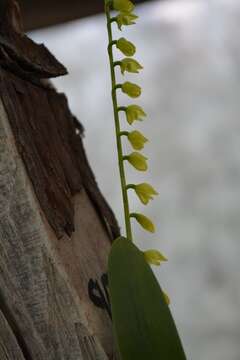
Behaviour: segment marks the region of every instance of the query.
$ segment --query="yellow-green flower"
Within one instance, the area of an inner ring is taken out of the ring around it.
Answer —
[[[142,184],[135,185],[133,186],[136,193],[140,200],[144,205],[148,204],[149,201],[152,200],[154,195],[158,195],[158,193],[152,186],[147,183],[140,183]]]
[[[128,160],[130,164],[138,170],[141,171],[146,171],[148,168],[147,162],[147,158],[140,153],[138,152],[133,152],[129,155],[124,157],[124,159]]]
[[[126,58],[120,61],[121,74],[122,73],[123,75],[125,71],[132,73],[139,73],[139,69],[140,70],[144,68],[135,60],[131,58]]]
[[[131,13],[129,12],[133,11],[134,7],[135,7],[133,3],[129,0],[113,0],[113,6],[114,10],[124,12]]]
[[[140,132],[136,130],[128,133],[128,139],[132,146],[135,150],[140,150],[144,148],[144,144],[149,140],[143,136]]]
[[[142,117],[145,117],[146,115],[146,114],[142,108],[140,106],[136,105],[131,105],[126,108],[126,115],[127,121],[131,126],[133,122],[137,120],[140,121],[142,121]]]
[[[123,38],[118,39],[116,43],[116,47],[126,56],[133,56],[135,54],[136,50],[136,48],[134,44],[122,37]]]
[[[150,232],[153,233],[155,232],[155,226],[151,220],[147,217],[144,215],[137,213],[133,213],[129,216],[131,217],[136,219],[136,220],[145,230]]]
[[[134,14],[125,12],[120,12],[116,17],[116,21],[119,29],[120,31],[123,25],[127,26],[129,25],[133,25],[135,24],[134,20],[135,20],[139,17]]]
[[[150,264],[159,266],[161,263],[162,262],[167,261],[167,258],[157,250],[152,250],[152,249],[144,252],[144,256],[146,261]]]
[[[130,82],[126,82],[122,84],[122,92],[133,98],[136,98],[140,96],[141,94],[141,87],[136,84]]]
[[[170,301],[171,302],[169,297],[168,294],[167,295],[164,291],[163,294],[163,295],[167,305],[170,305]]]

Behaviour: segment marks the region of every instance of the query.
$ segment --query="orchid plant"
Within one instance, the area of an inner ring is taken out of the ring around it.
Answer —
[[[128,193],[133,190],[143,205],[147,205],[158,193],[153,186],[145,182],[138,184],[129,184],[126,179],[125,166],[127,162],[137,170],[143,172],[148,169],[148,159],[141,152],[148,140],[141,132],[135,129],[128,131],[122,128],[122,122],[126,121],[130,126],[134,126],[136,121],[141,121],[146,117],[146,113],[141,106],[135,103],[127,106],[118,103],[118,95],[119,91],[134,99],[141,95],[141,87],[137,84],[128,81],[116,83],[116,72],[119,68],[123,76],[127,73],[139,73],[144,67],[133,57],[137,51],[135,45],[123,37],[116,40],[113,37],[112,25],[116,24],[120,32],[124,26],[134,25],[138,17],[134,12],[134,4],[129,0],[105,0],[105,11],[107,20],[108,40],[108,52],[110,65],[112,88],[112,98],[115,126],[117,148],[124,212],[126,233],[125,237],[121,236],[115,240],[111,248],[108,261],[108,275],[113,324],[120,356],[122,360],[152,360],[159,359],[186,360],[182,344],[169,308],[169,298],[162,290],[160,285],[153,273],[150,265],[158,265],[167,260],[165,256],[157,250],[152,249],[145,251],[139,250],[133,242],[132,227],[132,219],[136,220],[147,232],[155,233],[155,226],[151,219],[140,213],[130,211]],[[125,136],[134,151],[127,154],[123,153],[122,141]],[[127,57],[114,60],[114,47]]]
[[[119,90],[131,98],[138,98],[141,94],[141,87],[134,83],[127,81],[120,84],[116,83],[116,72],[118,66],[123,76],[126,72],[138,74],[144,67],[133,57],[137,51],[135,45],[123,37],[116,40],[113,39],[112,25],[116,23],[120,31],[125,26],[133,25],[138,16],[133,13],[134,5],[130,0],[105,0],[105,11],[107,19],[108,39],[109,41],[108,50],[111,74],[112,88],[112,98],[114,115],[119,167],[123,202],[126,232],[126,239],[133,240],[131,224],[131,219],[135,219],[145,230],[154,233],[156,228],[151,219],[144,215],[130,211],[128,195],[128,191],[133,190],[144,205],[147,205],[158,193],[149,183],[131,184],[127,184],[125,172],[125,162],[130,163],[137,171],[146,171],[148,168],[147,157],[140,152],[144,147],[148,140],[139,130],[127,131],[121,131],[120,113],[124,112],[127,123],[131,126],[137,121],[141,121],[146,117],[146,113],[141,106],[134,104],[127,106],[122,106],[118,104],[117,92]],[[144,257],[149,264],[159,265],[168,259],[158,251],[152,249],[144,252]],[[123,154],[122,138],[126,136],[130,144],[134,151],[129,154]],[[127,57],[120,60],[115,60],[113,54],[113,48],[114,46]],[[116,16],[111,16],[112,11],[117,12]]]

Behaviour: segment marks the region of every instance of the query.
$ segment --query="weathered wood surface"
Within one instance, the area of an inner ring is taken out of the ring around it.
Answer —
[[[23,353],[17,342],[12,330],[9,325],[7,321],[3,315],[1,311],[0,312],[0,330],[1,328],[0,337],[0,359],[5,360],[15,359],[18,360],[25,360]]]
[[[79,124],[78,135],[76,131],[75,119],[69,111],[66,99],[63,94],[59,94],[53,89],[40,86],[19,78],[3,69],[0,73],[0,89],[3,101],[6,108],[19,151],[23,158],[37,196],[47,218],[59,238],[65,233],[71,235],[74,230],[74,213],[72,197],[84,187],[87,191],[107,228],[112,239],[118,235],[118,228],[111,211],[98,189],[93,175],[87,161],[81,140],[82,130]]]
[[[93,334],[99,335],[110,354],[112,345],[110,320],[107,313],[102,308],[96,308],[89,298],[88,293],[88,283],[91,278],[98,279],[106,270],[106,258],[110,243],[108,237],[84,189],[74,200],[75,206],[75,219],[80,220],[71,240],[66,234],[60,241],[55,235],[39,205],[23,163],[15,145],[15,140],[11,131],[6,113],[1,101],[0,108],[0,209],[0,287],[2,295],[1,301],[6,304],[26,343],[32,359],[82,359],[80,343],[85,341],[78,329],[82,329],[91,339],[95,339]],[[95,344],[92,340],[88,344]],[[90,321],[94,327],[90,327]]]
[[[48,66],[52,72],[63,67],[50,56],[45,55],[47,50],[41,47],[35,51],[35,55],[31,58],[31,47],[38,46],[27,41],[18,25],[18,6],[11,0],[0,22],[0,360],[28,359],[33,360],[76,360],[113,359],[115,355],[113,340],[110,308],[107,287],[107,258],[111,242],[119,233],[117,223],[111,210],[99,191],[85,154],[82,141],[82,127],[70,113],[65,96],[56,92],[51,86],[42,81],[41,71],[44,67],[44,55],[49,59]]]
[[[0,42],[1,46],[0,53],[0,63],[2,67],[6,67],[19,75],[29,78],[33,81],[37,79],[56,77],[57,76],[66,74],[67,72],[66,68],[61,64],[57,60],[42,43],[41,45],[35,43],[23,33],[23,26],[22,26],[20,10],[17,2],[12,0],[2,0],[0,8]]]

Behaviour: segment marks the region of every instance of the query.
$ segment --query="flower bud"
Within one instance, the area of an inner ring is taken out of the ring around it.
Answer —
[[[135,98],[139,97],[141,94],[141,87],[133,83],[129,82],[126,82],[122,84],[122,92],[126,94],[130,97]]]
[[[147,158],[138,152],[132,152],[131,154],[125,157],[125,159],[129,161],[130,164],[138,170],[141,171],[146,171],[148,167],[147,162]]]
[[[134,185],[134,189],[141,202],[145,205],[151,200],[153,200],[153,196],[158,194],[152,186],[147,183],[140,183],[142,184]]]
[[[164,292],[163,291],[163,295],[167,305],[170,305],[170,299],[168,295]]]
[[[135,60],[130,58],[124,58],[120,63],[121,72],[123,75],[125,71],[132,73],[139,73],[139,69],[140,70],[144,68]]]
[[[133,3],[129,0],[113,0],[113,8],[114,10],[123,12],[130,13],[134,8],[135,7]]]
[[[141,118],[146,116],[146,114],[140,106],[136,105],[131,105],[126,108],[126,112],[127,122],[131,125],[135,120],[139,120],[139,121],[143,120]]]
[[[134,14],[129,13],[125,12],[122,12],[118,14],[116,18],[116,21],[118,25],[120,31],[123,25],[127,26],[129,25],[133,25],[135,24],[134,20],[135,20],[139,17]]]
[[[116,43],[116,47],[126,56],[133,56],[135,54],[136,50],[136,49],[135,45],[124,38],[123,37],[119,39],[118,39]]]
[[[140,131],[135,130],[137,131],[133,131],[129,133],[128,134],[128,139],[132,146],[135,150],[140,150],[144,148],[144,144],[149,140],[143,136]]]
[[[130,217],[135,218],[137,221],[145,230],[150,232],[153,233],[155,232],[155,226],[150,219],[143,215],[138,213],[134,213],[130,215]]]
[[[156,250],[148,250],[144,252],[144,256],[146,261],[150,264],[159,266],[163,261],[167,261],[167,258],[158,251]]]

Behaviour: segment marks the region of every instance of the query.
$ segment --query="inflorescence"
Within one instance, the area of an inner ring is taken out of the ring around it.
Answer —
[[[141,87],[134,83],[127,81],[120,84],[116,84],[116,78],[115,71],[118,66],[123,76],[127,72],[136,74],[144,68],[137,60],[133,58],[136,52],[136,48],[134,44],[121,36],[118,40],[113,40],[112,31],[112,24],[116,23],[120,31],[125,26],[133,25],[139,17],[133,13],[134,9],[134,4],[129,0],[105,0],[105,10],[107,18],[107,24],[109,41],[108,50],[110,63],[112,86],[112,99],[113,103],[116,132],[119,166],[123,199],[126,230],[126,235],[129,240],[132,240],[131,219],[135,219],[144,229],[150,232],[155,232],[155,227],[152,221],[144,215],[137,213],[131,213],[129,209],[128,191],[134,190],[140,201],[146,206],[154,196],[158,195],[157,191],[148,183],[132,184],[127,184],[126,181],[124,163],[129,162],[133,167],[139,171],[144,171],[148,170],[147,157],[140,152],[144,148],[145,144],[148,140],[140,131],[134,130],[130,132],[121,130],[119,113],[124,112],[127,123],[132,126],[135,121],[142,121],[146,114],[142,107],[136,104],[125,106],[118,106],[117,91],[120,90],[125,94],[134,99],[141,95]],[[158,250],[149,250],[144,252],[144,256],[147,262],[151,264],[158,265],[163,261],[167,260]],[[122,138],[126,136],[134,151],[124,156],[122,146]],[[114,45],[123,54],[127,57],[120,60],[114,61],[113,50]],[[115,16],[111,16],[112,11],[116,12]]]

